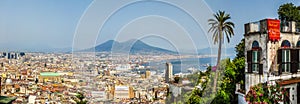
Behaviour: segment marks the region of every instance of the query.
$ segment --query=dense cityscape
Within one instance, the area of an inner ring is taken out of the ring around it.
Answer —
[[[123,0],[119,1],[109,0],[86,0],[76,1],[72,0],[54,1],[46,0],[42,2],[37,0],[26,1],[2,0],[0,6],[0,104],[300,104],[300,2],[292,0],[282,1],[261,0],[243,1],[196,0],[185,2],[178,0]]]
[[[22,103],[26,102],[31,104],[38,103],[49,103],[53,104],[62,103],[76,103],[77,98],[76,97],[77,93],[81,92],[90,103],[119,102],[140,102],[165,103],[170,87],[169,83],[173,83],[172,87],[184,90],[191,90],[194,88],[188,78],[186,78],[180,82],[174,82],[172,67],[173,69],[172,63],[167,63],[163,69],[154,69],[149,66],[142,66],[149,61],[154,60],[158,61],[163,60],[175,59],[180,56],[174,55],[165,55],[165,57],[159,57],[151,56],[143,55],[145,56],[133,55],[129,57],[134,60],[129,61],[124,57],[118,56],[118,59],[112,60],[113,58],[107,53],[100,53],[94,57],[92,57],[93,53],[78,53],[76,58],[72,54],[62,53],[35,53],[13,52],[3,52],[1,55],[1,96],[7,96],[14,100],[14,103]],[[184,76],[197,72],[198,69],[190,69],[187,73],[175,74],[175,76],[184,78]],[[165,70],[169,70],[168,75],[160,72],[161,70]],[[185,56],[185,58],[192,57],[189,55]],[[206,56],[197,56],[200,57],[208,57]]]

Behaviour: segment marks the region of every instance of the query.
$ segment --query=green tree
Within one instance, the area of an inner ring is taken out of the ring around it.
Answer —
[[[208,32],[212,32],[214,44],[218,43],[218,51],[217,64],[217,68],[216,73],[218,72],[221,56],[221,51],[223,40],[225,36],[224,35],[225,33],[228,43],[230,42],[230,38],[234,35],[234,29],[233,31],[234,25],[234,23],[229,21],[231,18],[230,14],[225,13],[225,11],[218,11],[217,13],[213,15],[214,17],[213,19],[209,19],[208,22],[211,27],[210,28],[208,31]],[[216,74],[215,75],[214,86],[213,91],[216,91],[217,80],[218,78],[218,74]]]
[[[236,82],[234,83],[240,83],[241,86],[244,91],[244,89],[245,83],[244,85],[245,79],[245,53],[244,55],[245,51],[245,39],[243,38],[240,42],[240,43],[235,46],[236,56],[233,60],[233,62],[236,66],[236,70],[235,70],[237,73],[236,78]]]
[[[293,21],[300,22],[300,13],[298,8],[292,3],[287,3],[282,5],[281,5],[278,10],[279,19],[284,22],[287,21]]]
[[[235,50],[236,54],[235,60],[237,58],[245,57],[245,52],[244,54],[245,50],[245,39],[243,38],[240,43],[235,46]]]
[[[235,90],[235,86],[236,74],[236,67],[234,63],[229,59],[225,59],[221,61],[221,65],[224,65],[225,67],[224,72],[224,76],[220,82],[220,87],[216,95],[216,96],[212,102],[212,104],[221,104],[219,103],[226,104],[232,104],[230,103],[234,102]]]
[[[206,98],[208,97],[204,97],[204,95],[208,95],[210,94],[206,94],[210,89],[211,91],[211,87],[209,83],[210,81],[209,76],[211,72],[211,66],[209,66],[205,72],[201,72],[199,73],[198,82],[197,84],[201,84],[202,89],[196,88],[190,93],[187,93],[185,96],[185,103],[188,104],[201,104],[209,102],[207,99],[209,99],[213,97]],[[200,79],[205,78],[206,82],[205,80],[204,82]]]
[[[180,79],[180,77],[179,76],[175,76],[174,79],[174,83],[179,83]]]
[[[245,74],[244,76],[245,66],[245,57],[243,54],[244,52],[245,42],[243,38],[240,43],[236,45],[235,49],[236,51],[236,56],[232,61],[229,59],[225,59],[221,60],[220,65],[220,69],[224,73],[219,75],[224,75],[221,80],[217,81],[220,85],[219,89],[216,95],[211,95],[212,85],[213,84],[210,84],[211,80],[215,80],[210,76],[213,76],[217,73],[211,73],[211,67],[208,67],[206,72],[201,72],[198,79],[200,80],[203,76],[207,76],[207,81],[203,82],[199,81],[199,83],[201,83],[203,87],[203,89],[201,90],[197,88],[192,91],[190,95],[186,101],[187,104],[201,104],[205,103],[220,104],[237,104],[238,98],[238,97],[235,93],[236,86],[234,85],[237,83],[241,83],[241,87],[242,86],[244,85],[240,82],[244,82]]]
[[[241,86],[244,91],[245,74],[245,57],[240,57],[242,58],[236,58],[233,60],[233,64],[237,67],[235,69],[236,75],[235,77],[237,78],[234,80],[234,83],[240,83]]]
[[[226,66],[225,67],[224,72],[224,76],[221,81],[220,86],[221,84],[220,89],[217,93],[216,96],[212,102],[214,104],[222,103],[223,104],[237,104],[238,102],[238,97],[235,93],[236,86],[236,83],[240,83],[242,87],[243,88],[244,88],[244,84],[245,76],[244,71],[245,73],[245,59],[244,52],[245,42],[243,38],[240,43],[236,45],[235,49],[236,53],[236,57],[231,61],[228,59],[224,59],[221,64]]]
[[[84,93],[78,92],[76,96],[77,99],[75,100],[77,104],[87,104],[88,101],[83,99],[85,98],[83,94]]]

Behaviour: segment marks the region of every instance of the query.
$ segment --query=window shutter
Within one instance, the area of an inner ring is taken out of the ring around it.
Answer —
[[[282,49],[278,49],[277,52],[277,58],[278,70],[278,74],[281,75],[282,71],[282,64],[281,66],[282,62]]]
[[[299,63],[300,63],[300,60],[299,57],[300,57],[299,51],[300,52],[299,49],[296,49],[296,56],[294,56],[294,57],[296,57],[296,61],[295,61],[296,63],[295,63],[296,64],[296,73],[298,72],[299,69]],[[292,57],[293,57],[293,56]]]
[[[278,74],[281,75],[282,73],[282,64],[279,64],[278,67]]]
[[[250,63],[248,63],[248,73],[252,73],[252,64]]]
[[[295,49],[295,54],[293,55],[291,55],[291,57],[295,57],[296,71],[297,72],[299,68],[299,61],[300,63],[299,59],[300,61],[299,56],[299,51],[300,53],[299,49]]]
[[[252,58],[252,50],[248,51],[247,52],[247,62],[249,63],[250,62],[251,64]]]
[[[263,75],[263,64],[259,64],[259,74],[262,75]]]
[[[291,73],[297,73],[298,67],[299,57],[299,53],[298,49],[291,49]]]
[[[252,63],[251,65],[252,61],[252,50],[248,51],[247,52],[247,57],[248,69],[248,73],[252,73]]]

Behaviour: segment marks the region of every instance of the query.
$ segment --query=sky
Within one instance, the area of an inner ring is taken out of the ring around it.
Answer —
[[[93,1],[89,0],[25,0],[21,1],[17,0],[0,0],[0,51],[7,51],[45,50],[51,48],[69,48],[71,47],[81,49],[91,47],[109,40],[126,41],[132,39],[139,39],[151,45],[172,50],[184,50],[199,49],[214,46],[211,41],[211,34],[207,32],[207,18],[212,18],[211,15],[219,10],[223,10],[230,14],[235,25],[235,34],[232,38],[230,43],[225,43],[225,47],[234,47],[243,38],[244,26],[245,23],[258,21],[267,18],[278,18],[277,10],[280,5],[286,3],[291,2],[300,7],[300,0],[254,0],[248,1],[226,0],[192,0],[187,2],[183,2],[179,0],[159,0],[155,1],[149,0],[142,1],[128,0],[110,0],[106,1],[102,0]]]

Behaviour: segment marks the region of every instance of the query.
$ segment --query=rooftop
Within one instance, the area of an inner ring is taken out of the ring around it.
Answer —
[[[43,76],[59,76],[59,73],[51,72],[41,72],[40,75]]]

